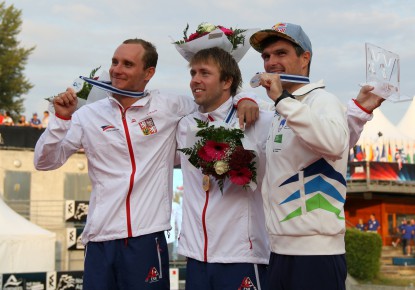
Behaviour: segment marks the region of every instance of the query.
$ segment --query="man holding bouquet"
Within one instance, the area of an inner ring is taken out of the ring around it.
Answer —
[[[255,168],[248,169],[237,168],[244,158],[252,159],[252,152],[241,148],[237,157],[233,155],[235,151],[232,142],[218,142],[202,139],[203,146],[191,139],[189,128],[196,127],[197,123],[195,119],[212,124],[218,123],[233,129],[238,122],[233,109],[232,98],[240,87],[242,82],[241,73],[237,63],[229,53],[219,48],[215,47],[201,50],[194,55],[189,64],[191,78],[190,85],[195,101],[199,106],[198,111],[180,120],[177,132],[177,138],[184,183],[182,228],[179,240],[178,252],[187,257],[186,289],[202,290],[253,289],[267,289],[266,270],[269,257],[268,239],[265,228],[262,197],[260,190],[265,168],[265,144],[273,114],[272,112],[261,112],[257,122],[243,132],[242,137],[252,144],[248,147],[256,153]],[[233,131],[222,131],[213,128],[211,139],[216,139]],[[183,148],[197,146],[197,153],[191,155],[191,161]],[[209,172],[209,165],[216,169]]]

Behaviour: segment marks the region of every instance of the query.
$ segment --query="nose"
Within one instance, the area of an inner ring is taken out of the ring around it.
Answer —
[[[192,75],[191,79],[191,83],[200,83],[200,79],[199,74],[196,73]]]

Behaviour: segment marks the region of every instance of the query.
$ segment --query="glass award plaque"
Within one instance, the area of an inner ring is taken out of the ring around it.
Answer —
[[[373,93],[381,97],[390,101],[395,102],[410,100],[410,98],[401,95],[400,90],[400,62],[399,55],[372,44],[367,43],[365,44],[366,52],[366,83],[374,87]]]

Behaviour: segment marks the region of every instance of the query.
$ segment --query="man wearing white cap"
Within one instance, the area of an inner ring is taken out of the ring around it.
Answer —
[[[266,73],[261,75],[260,84],[266,88],[267,94],[275,103],[275,114],[267,143],[267,159],[266,172],[262,188],[267,229],[269,234],[271,251],[269,270],[270,289],[311,289],[326,290],[345,289],[345,281],[347,274],[344,237],[345,230],[344,204],[346,196],[346,184],[345,180],[349,145],[349,130],[343,106],[335,96],[325,90],[322,82],[308,84],[288,82],[280,79],[280,74],[308,77],[312,56],[312,48],[311,43],[301,26],[289,23],[279,23],[270,29],[258,31],[250,39],[251,46],[261,53]],[[369,92],[371,88],[364,88]]]

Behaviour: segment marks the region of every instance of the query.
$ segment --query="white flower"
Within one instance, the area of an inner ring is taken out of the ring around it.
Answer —
[[[219,175],[221,175],[229,171],[229,166],[227,162],[219,160],[220,161],[215,162],[214,166],[215,172]]]
[[[199,25],[197,29],[198,32],[201,33],[210,32],[216,29],[216,26],[210,23],[204,22],[200,24]]]

